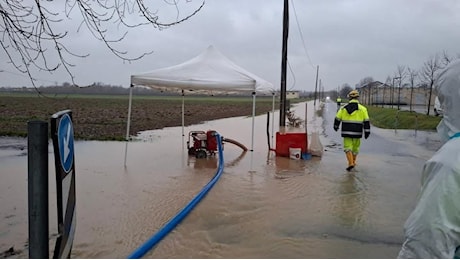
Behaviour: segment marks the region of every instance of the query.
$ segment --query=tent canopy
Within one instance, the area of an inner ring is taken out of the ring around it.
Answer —
[[[172,91],[183,90],[201,90],[225,92],[248,92],[269,93],[273,92],[273,85],[257,76],[240,67],[231,61],[211,45],[204,52],[192,59],[183,63],[173,66],[155,70],[150,72],[133,75],[131,75],[131,85],[141,85],[153,88]]]
[[[181,91],[185,90],[202,91],[222,92],[226,93],[233,92],[244,92],[251,93],[253,98],[252,123],[251,151],[253,151],[254,143],[255,98],[257,93],[271,93],[273,96],[273,107],[274,105],[274,89],[272,84],[247,71],[235,64],[223,55],[211,45],[204,52],[192,59],[183,63],[173,66],[135,75],[131,75],[131,84],[129,102],[126,140],[129,141],[129,136],[132,96],[132,87],[136,85],[140,85],[152,88],[161,89],[165,91]],[[182,135],[184,138],[184,94],[182,94]],[[127,158],[127,145],[126,143],[125,154],[125,167]]]

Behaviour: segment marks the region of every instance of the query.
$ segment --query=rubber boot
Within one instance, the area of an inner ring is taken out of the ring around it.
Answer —
[[[347,151],[346,154],[346,155],[348,162],[348,167],[345,169],[348,171],[352,171],[350,170],[354,168],[353,155],[351,151]]]
[[[353,165],[356,166],[356,162],[357,154],[353,154]]]

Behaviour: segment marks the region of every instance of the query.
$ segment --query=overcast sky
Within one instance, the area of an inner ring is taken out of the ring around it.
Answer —
[[[355,86],[362,78],[369,77],[384,82],[388,76],[394,76],[399,64],[418,71],[428,59],[437,53],[445,52],[454,57],[460,55],[460,0],[289,0],[290,21],[288,51],[289,63],[287,89],[313,91],[315,87],[316,67],[319,66],[319,79],[326,90],[336,89],[345,83]],[[68,45],[73,52],[90,53],[89,58],[72,58],[71,62],[76,65],[72,70],[77,84],[84,85],[99,82],[129,87],[130,75],[178,64],[197,56],[211,44],[235,63],[247,70],[272,83],[276,88],[280,88],[281,65],[283,0],[206,0],[205,7],[195,16],[181,24],[162,30],[144,27],[140,30],[130,31],[126,39],[118,47],[135,56],[144,51],[155,52],[139,61],[128,63],[115,57],[104,46],[84,31],[77,32],[71,21],[62,22],[61,26],[69,31]],[[0,50],[0,86],[31,86],[30,81],[8,64],[5,53]],[[52,74],[44,72],[36,75],[38,86],[71,81],[63,70]],[[173,21],[177,15],[175,7],[160,4],[158,11],[161,21],[168,22]],[[184,16],[202,3],[198,0],[194,0],[190,3],[181,0],[179,16]]]

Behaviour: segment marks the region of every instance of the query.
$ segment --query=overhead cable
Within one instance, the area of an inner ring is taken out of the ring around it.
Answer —
[[[302,44],[309,62],[313,69],[316,69],[315,65],[312,62],[305,44],[305,42],[302,31],[300,25],[299,21],[298,20],[294,3],[294,0],[291,0],[292,5],[295,17],[295,18],[299,32],[301,38]]]

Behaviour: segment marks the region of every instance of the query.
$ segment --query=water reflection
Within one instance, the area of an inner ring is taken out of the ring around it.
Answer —
[[[358,227],[364,224],[365,220],[366,207],[367,203],[367,197],[365,183],[358,177],[356,173],[349,173],[341,176],[338,182],[338,193],[337,200],[333,208],[333,214],[340,219],[343,226],[352,227]]]
[[[187,166],[192,166],[196,169],[207,168],[217,169],[218,165],[218,156],[216,155],[212,155],[205,158],[197,158],[193,155],[189,155],[187,158]],[[245,156],[247,152],[243,151],[238,157],[232,160],[227,159],[226,157],[225,160],[224,167],[232,167],[237,165]]]
[[[325,138],[327,138],[328,137],[327,132],[327,130],[331,122],[334,122],[331,120],[326,118],[325,115],[329,114],[327,110],[328,110],[328,106],[323,106],[321,109],[321,113],[318,115],[322,118],[321,127],[321,135]]]
[[[315,173],[321,157],[312,157],[308,160],[295,160],[285,157],[274,156],[273,160],[275,165],[275,177],[281,178],[292,175],[305,174]]]
[[[206,158],[197,158],[193,156],[188,156],[187,165],[188,166],[194,165],[192,166],[196,169],[205,168],[216,168],[217,170],[218,162],[218,158],[215,156],[210,156]]]

